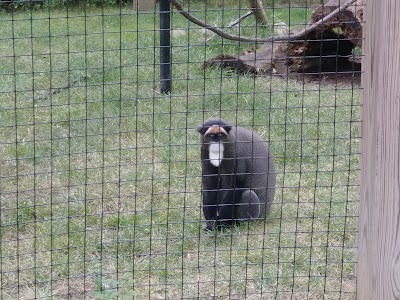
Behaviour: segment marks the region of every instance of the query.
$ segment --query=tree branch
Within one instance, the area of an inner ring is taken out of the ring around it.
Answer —
[[[345,9],[356,2],[358,0],[349,0],[326,16],[322,19],[299,32],[292,34],[280,36],[273,36],[266,38],[258,38],[246,37],[227,33],[219,28],[208,24],[192,15],[186,10],[185,10],[181,4],[178,0],[169,0],[170,2],[185,18],[199,26],[203,27],[226,39],[243,42],[260,43],[286,41],[290,41],[295,40],[309,33],[314,30],[319,26],[324,23],[325,23],[340,13],[340,11]]]
[[[254,13],[251,10],[249,11],[245,14],[241,16],[237,19],[231,22],[227,27],[227,28],[231,28],[235,26],[241,22],[243,20],[252,14]]]

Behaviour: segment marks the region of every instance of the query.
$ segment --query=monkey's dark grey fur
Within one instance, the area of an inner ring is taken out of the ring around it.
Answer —
[[[201,135],[202,183],[203,212],[207,223],[206,230],[212,230],[216,227],[221,227],[234,224],[238,222],[265,218],[270,208],[275,192],[276,174],[272,156],[266,143],[255,133],[247,129],[232,125],[221,119],[212,118],[196,128]]]

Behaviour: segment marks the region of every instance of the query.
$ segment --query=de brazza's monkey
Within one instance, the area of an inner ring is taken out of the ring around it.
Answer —
[[[203,212],[207,223],[206,230],[210,230],[243,221],[262,219],[266,216],[273,200],[275,192],[276,174],[272,156],[266,143],[255,133],[247,129],[232,125],[221,119],[212,118],[196,128],[201,135],[202,184]]]

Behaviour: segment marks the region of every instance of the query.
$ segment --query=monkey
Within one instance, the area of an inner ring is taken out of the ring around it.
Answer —
[[[202,181],[202,207],[204,216],[206,220],[206,226],[205,230],[209,231],[228,227],[242,222],[265,218],[269,211],[275,194],[276,174],[273,158],[267,143],[257,134],[245,128],[233,125],[219,118],[210,118],[196,128],[201,135],[200,141],[201,149]]]

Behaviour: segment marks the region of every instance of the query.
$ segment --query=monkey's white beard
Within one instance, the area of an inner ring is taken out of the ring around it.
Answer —
[[[210,144],[209,151],[209,155],[210,163],[216,167],[219,167],[223,158],[224,148],[223,144],[221,143],[216,143],[214,142]]]

